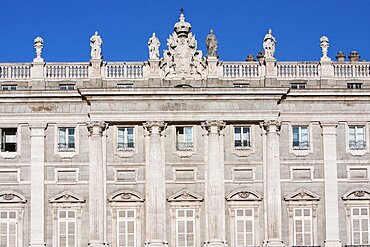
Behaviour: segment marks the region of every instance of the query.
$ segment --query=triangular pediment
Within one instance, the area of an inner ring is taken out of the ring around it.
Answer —
[[[26,203],[27,201],[24,196],[16,192],[12,191],[4,191],[0,192],[0,203]]]
[[[283,198],[287,201],[316,201],[320,200],[320,197],[316,194],[307,190],[302,188],[297,191],[292,193],[285,197]]]
[[[186,189],[184,189],[179,192],[171,196],[167,199],[170,202],[175,202],[186,201],[190,202],[199,201],[203,201],[203,199],[201,196],[194,193]]]
[[[363,188],[359,189],[353,189],[347,192],[342,198],[344,200],[370,200],[370,190]]]
[[[239,189],[232,192],[227,196],[226,195],[226,200],[229,201],[261,201],[262,199],[262,197],[256,192],[248,189],[242,188],[244,189]]]
[[[121,190],[112,194],[108,199],[109,202],[144,202],[144,198],[138,193],[134,191],[128,190]]]
[[[85,199],[82,197],[77,195],[72,192],[68,191],[65,191],[53,197],[48,201],[51,203],[81,203],[85,202]]]

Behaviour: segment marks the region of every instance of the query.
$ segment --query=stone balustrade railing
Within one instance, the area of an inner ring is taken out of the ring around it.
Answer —
[[[27,79],[31,77],[31,65],[30,63],[24,64],[20,64],[16,63],[18,64],[0,64],[0,79],[10,79],[14,80],[21,79]]]
[[[319,77],[320,75],[320,64],[317,62],[278,62],[277,65],[277,75],[278,77],[289,78],[310,78]]]
[[[101,64],[101,74],[102,78],[111,79],[144,79],[148,77],[149,65],[143,62],[106,62]],[[48,79],[81,79],[90,77],[92,68],[90,63],[86,62],[78,63],[47,63],[43,64],[43,78]],[[264,77],[266,67],[258,62],[222,62],[218,69],[219,78],[227,80],[230,79],[238,79],[259,78]],[[278,78],[321,78],[321,66],[320,62],[276,62],[276,72]],[[331,64],[334,78],[370,78],[370,62],[333,62]],[[24,80],[32,78],[32,63],[4,63],[0,65],[0,80],[5,81],[20,80]]]

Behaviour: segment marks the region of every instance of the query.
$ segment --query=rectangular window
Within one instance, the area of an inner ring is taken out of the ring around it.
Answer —
[[[361,89],[362,87],[362,83],[347,83],[347,88],[350,89]]]
[[[191,127],[176,127],[176,150],[181,151],[189,151],[193,150],[193,128]]]
[[[64,152],[75,151],[75,128],[59,128],[58,131],[59,132],[58,149],[60,152]]]
[[[235,221],[236,237],[236,243],[237,247],[252,246],[254,246],[254,214],[253,209],[249,208],[251,209],[235,209],[235,217],[236,223]]]
[[[2,128],[4,129],[0,129],[1,135],[1,151],[4,152],[16,152],[17,150],[17,128]]]
[[[176,246],[179,247],[195,247],[195,210],[193,209],[176,209]]]
[[[134,143],[134,128],[132,127],[121,127],[117,129],[117,151],[126,151],[133,150],[135,146]]]
[[[133,88],[133,84],[117,84],[117,88]]]
[[[291,83],[290,86],[291,89],[305,89],[306,87],[306,83]]]
[[[16,247],[17,245],[17,212],[15,211],[2,211],[1,209],[0,214],[0,246],[5,247]]]
[[[352,240],[352,245],[368,245],[369,243],[369,208],[367,207],[353,207],[355,208],[351,208],[351,218]]]
[[[250,148],[251,146],[251,127],[234,127],[234,147],[237,148]]]
[[[238,88],[247,88],[251,86],[248,84],[233,84],[233,87]]]
[[[17,85],[2,85],[1,88],[3,91],[13,91],[17,90]]]
[[[75,90],[75,85],[73,84],[60,84],[59,87],[60,90]]]
[[[294,211],[294,227],[294,246],[309,246],[313,245],[312,226],[312,212],[311,208],[295,208]]]
[[[349,135],[348,137],[349,141],[348,145],[350,150],[362,150],[366,149],[365,130],[365,126],[349,126]]]
[[[136,210],[132,209],[126,209],[124,210],[118,210],[117,213],[117,247],[136,247]]]
[[[293,144],[292,142],[293,149],[298,150],[305,150],[309,149],[309,140],[308,127],[306,126],[294,126],[292,127],[293,137]]]
[[[73,247],[77,246],[76,242],[76,211],[74,210],[62,210],[58,211],[58,247]]]

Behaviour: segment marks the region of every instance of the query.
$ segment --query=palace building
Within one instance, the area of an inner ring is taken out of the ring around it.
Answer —
[[[275,57],[276,41],[270,29],[262,40],[263,52],[239,62],[222,61],[217,56],[218,42],[213,30],[206,38],[207,52],[199,50],[190,25],[182,14],[168,39],[163,54],[159,54],[160,40],[153,34],[148,43],[148,60],[139,62],[111,62],[102,60],[102,39],[97,32],[90,38],[91,60],[86,62],[60,63],[46,63],[42,57],[44,40],[38,36],[35,40],[36,59],[29,63],[0,63],[0,131],[1,137],[0,166],[0,247],[7,247],[104,247],[166,247],[319,246],[370,246],[370,143],[370,63],[360,60],[360,55],[354,51],[347,57],[339,51],[335,61],[328,56],[329,39],[323,35],[318,46],[318,62],[280,62]]]

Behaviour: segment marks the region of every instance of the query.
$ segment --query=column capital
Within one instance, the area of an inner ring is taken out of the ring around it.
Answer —
[[[276,120],[277,119],[273,120],[266,120],[262,123],[260,124],[266,132],[280,132],[280,130],[282,122],[280,120]]]
[[[103,121],[90,121],[86,122],[86,124],[87,127],[89,132],[89,136],[94,135],[102,135],[103,132],[108,128],[108,124]]]
[[[206,130],[210,134],[220,134],[221,131],[225,128],[226,124],[226,122],[218,120],[208,120],[206,121],[201,123],[202,128]]]
[[[157,134],[161,135],[161,134],[167,127],[167,123],[166,123],[163,121],[148,121],[144,123],[143,124],[143,128],[150,133],[149,134],[149,135],[153,134]]]

